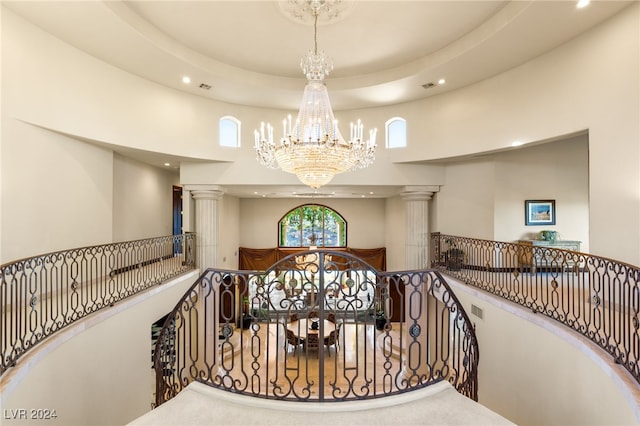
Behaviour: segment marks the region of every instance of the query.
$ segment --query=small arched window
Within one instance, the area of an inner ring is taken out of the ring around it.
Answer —
[[[347,236],[346,222],[340,214],[331,208],[322,205],[312,204],[305,204],[297,207],[286,213],[278,223],[279,235],[279,247],[308,247],[312,246],[321,247],[346,247],[347,241],[346,234]]]
[[[386,135],[386,148],[397,148],[406,147],[407,145],[406,120],[400,117],[395,117],[390,119],[385,123]]]
[[[226,116],[219,119],[219,145],[226,147],[240,147],[241,123],[239,120],[234,117],[230,116]]]

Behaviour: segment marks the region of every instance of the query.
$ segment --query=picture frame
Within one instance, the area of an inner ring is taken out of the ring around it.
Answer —
[[[525,200],[525,226],[550,225],[555,225],[556,221],[556,215],[555,200]]]

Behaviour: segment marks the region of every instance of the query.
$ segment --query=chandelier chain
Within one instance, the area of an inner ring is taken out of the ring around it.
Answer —
[[[318,10],[316,9],[315,8],[313,12],[314,16],[314,54],[318,55],[318,49],[317,44],[318,46],[317,39],[317,28],[318,14]]]

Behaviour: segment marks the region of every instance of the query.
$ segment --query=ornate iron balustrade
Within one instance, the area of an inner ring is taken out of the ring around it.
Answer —
[[[588,338],[610,354],[616,363],[622,364],[640,383],[640,268],[605,258],[572,251],[519,244],[475,239],[434,233],[431,237],[432,244],[431,259],[433,267],[466,283],[521,305],[533,311],[547,316],[567,326]]]
[[[18,359],[47,337],[90,314],[178,275],[195,268],[195,233],[184,234],[74,249],[37,256],[5,264],[0,267],[0,335],[1,353],[0,376],[15,364]]]
[[[409,391],[447,380],[461,393],[477,401],[477,371],[479,352],[473,327],[455,296],[437,271],[413,271],[381,273],[357,258],[343,252],[309,251],[286,257],[263,272],[208,269],[192,286],[169,315],[156,344],[154,359],[156,378],[156,406],[170,399],[195,380],[226,391],[269,399],[306,401],[330,401],[375,398]]]

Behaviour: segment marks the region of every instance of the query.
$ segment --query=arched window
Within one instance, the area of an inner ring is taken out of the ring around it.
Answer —
[[[312,246],[321,247],[346,247],[347,241],[346,236],[347,232],[346,227],[346,222],[342,216],[337,212],[330,208],[322,205],[312,204],[305,204],[297,207],[286,213],[278,223],[279,233],[279,247],[308,247]]]
[[[219,119],[219,145],[227,147],[240,147],[240,136],[241,122],[234,117],[230,116],[226,116]]]
[[[390,119],[385,123],[386,135],[386,148],[399,148],[407,146],[406,120],[400,117],[395,117]]]

